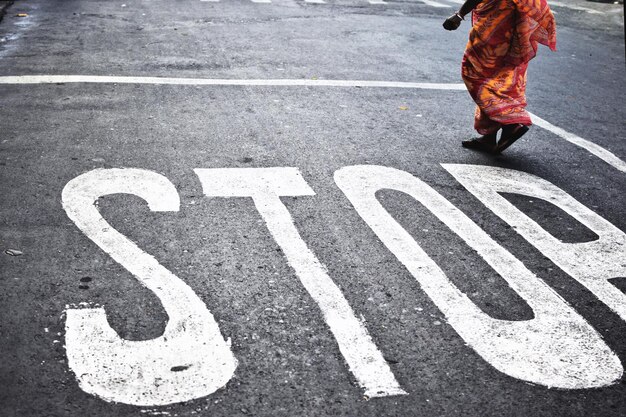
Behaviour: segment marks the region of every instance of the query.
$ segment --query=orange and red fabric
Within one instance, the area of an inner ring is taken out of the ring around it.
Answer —
[[[470,94],[477,105],[475,113],[475,129],[483,135],[495,132],[503,125],[520,123],[526,125],[532,124],[529,114],[525,109],[526,70],[529,62],[536,54],[539,43],[546,45],[552,50],[556,50],[556,23],[546,0],[484,0],[472,11],[472,26],[462,63],[462,76]]]

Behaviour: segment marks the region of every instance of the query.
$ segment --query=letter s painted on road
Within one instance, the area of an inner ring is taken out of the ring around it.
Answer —
[[[69,366],[76,376],[82,390],[109,401],[148,406],[163,405],[195,399],[209,395],[225,385],[233,376],[237,362],[212,315],[190,287],[165,268],[154,258],[109,225],[101,216],[94,203],[101,196],[120,193],[136,195],[146,200],[151,211],[178,211],[180,203],[178,194],[172,183],[160,174],[140,169],[101,169],[88,172],[70,181],[62,192],[63,207],[69,217],[83,233],[132,274],[159,298],[169,318],[163,335],[152,340],[132,341],[122,339],[108,324],[104,308],[71,308],[67,310],[66,331],[66,347]],[[183,366],[183,371],[174,372],[171,368]]]

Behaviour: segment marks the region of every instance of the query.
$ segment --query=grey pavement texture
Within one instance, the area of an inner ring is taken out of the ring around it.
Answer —
[[[625,202],[626,176],[603,161],[537,126],[503,156],[493,157],[461,149],[459,141],[472,136],[473,103],[466,92],[354,88],[53,84],[49,85],[0,85],[0,249],[19,249],[23,256],[0,255],[0,416],[136,416],[140,415],[215,416],[504,416],[622,416],[626,414],[626,380],[602,389],[558,390],[530,384],[499,373],[467,346],[407,271],[370,230],[332,180],[340,167],[361,164],[385,165],[412,173],[446,197],[547,283],[597,329],[622,361],[626,362],[626,324],[591,293],[559,269],[471,195],[440,166],[441,162],[490,165],[526,171],[552,182],[622,230],[626,230]],[[468,24],[455,32],[444,32],[440,25],[451,10],[405,1],[380,6],[345,0],[319,5],[287,0],[265,5],[235,0],[212,3],[196,1],[77,1],[24,0],[15,2],[0,25],[0,76],[66,74],[250,79],[342,79],[458,83]],[[106,402],[82,392],[67,365],[64,347],[64,308],[86,301],[105,306],[110,325],[124,338],[144,341],[162,333],[167,317],[157,298],[81,233],[62,210],[61,192],[66,183],[80,174],[99,167],[136,167],[160,172],[175,184],[182,200],[179,213],[153,213],[139,198],[121,194],[100,199],[100,212],[116,228],[191,286],[213,313],[239,362],[235,378],[210,397],[154,409]],[[316,306],[295,275],[249,199],[206,199],[193,168],[297,166],[316,196],[283,198],[303,239],[327,269],[384,354],[407,396],[367,399],[354,380]],[[529,109],[548,121],[626,158],[623,16],[615,5],[577,2],[607,13],[593,14],[558,7],[558,53],[542,48],[529,69]],[[380,201],[468,297],[492,317],[511,320],[532,319],[532,310],[474,251],[421,205],[400,192],[380,192]],[[591,232],[556,208],[513,195],[510,200],[563,240],[576,242],[594,239]],[[614,282],[626,290],[625,277]]]

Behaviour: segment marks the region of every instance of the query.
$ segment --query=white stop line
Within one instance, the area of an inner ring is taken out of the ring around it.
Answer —
[[[287,87],[298,86],[321,87],[357,87],[415,89],[446,90],[466,91],[464,84],[456,83],[430,83],[383,81],[353,80],[324,80],[302,79],[216,79],[194,78],[145,77],[123,76],[60,75],[36,75],[32,76],[0,76],[0,84],[15,84],[19,85],[36,84],[79,83],[136,84],[169,85],[224,86],[266,86]],[[626,172],[626,163],[608,150],[594,143],[562,129],[535,115],[532,115],[537,125],[553,133],[569,142],[586,150],[622,172]]]

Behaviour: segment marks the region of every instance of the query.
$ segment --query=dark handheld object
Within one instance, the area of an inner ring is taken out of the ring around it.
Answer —
[[[459,13],[455,13],[444,21],[443,26],[445,29],[450,31],[452,30],[456,30],[460,25],[462,20],[464,20],[464,19]]]

